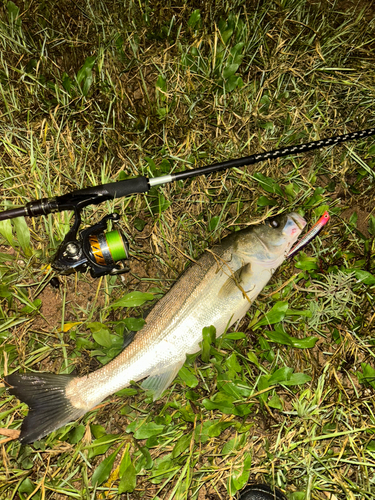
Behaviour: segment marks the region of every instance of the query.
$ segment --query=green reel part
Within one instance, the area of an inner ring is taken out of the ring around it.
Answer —
[[[90,235],[89,239],[91,250],[97,264],[102,266],[111,265],[118,261],[126,259],[128,256],[128,244],[124,236],[117,230],[113,230],[106,233],[102,232],[97,234]]]

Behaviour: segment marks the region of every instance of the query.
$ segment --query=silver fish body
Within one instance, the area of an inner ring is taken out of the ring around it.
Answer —
[[[281,264],[306,223],[297,213],[276,217],[266,224],[252,227],[232,234],[211,250],[206,252],[197,262],[188,269],[171,289],[155,306],[147,317],[147,322],[143,329],[137,333],[132,343],[117,357],[102,368],[84,377],[75,377],[47,374],[13,374],[8,377],[8,382],[12,387],[11,391],[31,407],[22,427],[20,440],[30,442],[81,416],[110,395],[136,381],[146,379],[142,384],[145,389],[152,391],[155,399],[169,386],[186,359],[186,355],[199,351],[203,327],[213,325],[216,329],[216,335],[220,336],[227,328],[245,315],[251,304],[270,279],[273,273]],[[48,423],[42,418],[43,404],[38,401],[38,388],[45,393],[45,398],[56,396],[56,409],[52,412],[50,403]],[[25,384],[30,388],[26,395]]]

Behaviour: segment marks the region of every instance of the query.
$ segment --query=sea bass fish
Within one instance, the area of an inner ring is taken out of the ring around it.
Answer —
[[[197,262],[188,269],[163,298],[159,300],[147,317],[145,326],[135,336],[133,341],[116,358],[100,369],[82,377],[46,373],[12,374],[4,379],[10,386],[10,393],[15,395],[29,406],[29,412],[22,424],[19,440],[24,443],[31,443],[66,424],[79,418],[110,395],[136,381],[144,379],[143,388],[152,392],[155,401],[170,384],[185,361],[187,355],[199,351],[203,328],[212,325],[216,328],[216,335],[220,336],[226,329],[244,316],[252,303],[268,282],[274,272],[282,263],[306,224],[305,220],[295,212],[270,219],[265,223],[236,232],[223,239],[221,243],[205,253]]]

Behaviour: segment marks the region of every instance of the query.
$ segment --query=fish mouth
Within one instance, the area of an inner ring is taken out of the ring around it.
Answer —
[[[293,221],[294,221],[298,228],[302,231],[305,227],[307,223],[304,218],[297,213],[295,212],[294,212],[290,214],[289,215]]]

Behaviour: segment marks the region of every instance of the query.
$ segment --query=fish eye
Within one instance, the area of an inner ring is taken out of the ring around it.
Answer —
[[[279,222],[275,219],[269,219],[269,225],[273,228],[278,228],[280,226]]]

